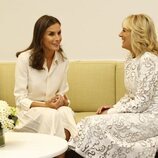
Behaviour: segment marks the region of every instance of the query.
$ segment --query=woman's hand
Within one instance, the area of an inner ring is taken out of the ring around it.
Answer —
[[[65,95],[63,96],[64,102],[64,106],[68,106],[70,103],[70,102],[67,96]]]
[[[57,109],[62,106],[67,106],[69,103],[69,101],[66,95],[62,96],[63,95],[57,95],[50,100],[46,102],[46,105],[51,108]]]
[[[106,113],[107,110],[111,108],[112,107],[108,105],[104,105],[99,108],[98,109],[96,112],[96,114],[101,114]]]
[[[52,100],[54,101],[50,100],[45,102],[46,107],[53,108],[54,109],[58,109],[60,106],[60,101],[58,100]]]

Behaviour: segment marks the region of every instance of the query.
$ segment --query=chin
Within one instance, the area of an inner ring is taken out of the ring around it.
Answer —
[[[60,49],[50,49],[54,52],[55,52],[59,50]]]
[[[129,50],[127,49],[130,49],[126,46],[122,45],[122,48]]]
[[[59,51],[59,47],[54,49],[55,51]]]
[[[124,44],[123,46],[122,44],[122,48],[125,48]]]

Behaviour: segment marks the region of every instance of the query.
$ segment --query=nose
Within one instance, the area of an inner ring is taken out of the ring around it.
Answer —
[[[55,36],[55,40],[61,40],[61,35],[56,34]]]
[[[119,37],[122,37],[122,30],[119,34]]]

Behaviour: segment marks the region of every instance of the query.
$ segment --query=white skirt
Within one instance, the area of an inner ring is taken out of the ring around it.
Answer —
[[[70,107],[64,106],[63,106],[56,110],[57,109],[55,109],[40,107],[35,107],[31,108],[27,111],[23,111],[19,112],[18,117],[18,122],[14,130],[18,132],[31,132],[40,133],[49,134],[61,137],[65,139],[65,134],[64,129],[67,129],[70,133],[72,137],[75,137],[77,134],[77,130],[75,121],[73,116],[74,114]]]

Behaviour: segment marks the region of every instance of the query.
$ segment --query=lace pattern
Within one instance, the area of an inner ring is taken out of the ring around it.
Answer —
[[[86,158],[154,158],[156,151],[158,147],[158,107],[158,57],[148,52],[143,55],[135,59],[128,59],[125,64],[125,82],[127,93],[114,107],[108,111],[108,114],[87,117],[78,123],[78,136],[73,139],[71,138],[69,142],[70,148],[74,150],[81,155]]]

